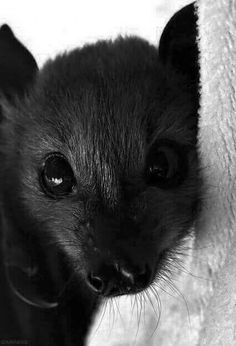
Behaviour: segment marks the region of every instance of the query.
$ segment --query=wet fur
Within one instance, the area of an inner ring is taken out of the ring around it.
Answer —
[[[16,312],[9,313],[9,320],[1,318],[0,337],[15,337],[32,340],[33,345],[82,345],[100,300],[85,284],[85,271],[96,263],[97,257],[88,249],[91,235],[103,254],[110,252],[116,256],[129,257],[139,263],[147,259],[159,272],[169,251],[173,250],[189,232],[195,220],[199,204],[199,168],[196,145],[198,96],[196,90],[196,76],[189,76],[189,71],[178,69],[153,46],[140,38],[119,38],[114,41],[102,41],[59,56],[45,65],[42,70],[33,74],[22,94],[21,87],[10,93],[3,88],[1,132],[1,166],[0,173],[1,187],[2,221],[4,244],[10,243],[28,253],[30,260],[39,263],[40,271],[44,278],[41,289],[50,291],[53,296],[60,292],[60,307],[49,311],[31,308],[19,301],[6,288],[2,290],[7,297],[3,299],[4,313],[10,306],[21,314],[19,319]],[[177,189],[164,190],[147,185],[143,177],[146,156],[151,145],[161,139],[168,139],[181,145],[188,159],[186,179]],[[69,197],[58,202],[45,196],[39,184],[39,170],[48,152],[61,152],[70,161],[80,187],[77,197]],[[5,285],[3,268],[1,287]],[[9,328],[13,320],[16,326]]]

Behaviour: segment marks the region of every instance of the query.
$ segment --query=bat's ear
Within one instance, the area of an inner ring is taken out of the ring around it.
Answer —
[[[193,82],[197,82],[199,78],[198,53],[197,36],[197,14],[193,3],[186,6],[179,11],[169,20],[161,36],[159,48],[159,55],[162,62],[166,65],[187,76]]]
[[[35,77],[38,70],[37,64],[34,58],[30,52],[18,40],[14,35],[12,31],[8,25],[5,24],[0,27],[0,93],[4,94],[9,100],[14,95],[22,96],[33,81]]]

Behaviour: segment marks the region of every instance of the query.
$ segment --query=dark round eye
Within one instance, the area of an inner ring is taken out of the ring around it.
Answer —
[[[186,151],[182,148],[180,148],[178,144],[171,141],[160,141],[159,143],[155,143],[150,150],[147,157],[146,166],[146,179],[148,184],[157,186],[161,188],[166,189],[176,187],[181,184],[185,177],[187,173],[187,160],[185,155]]]
[[[63,197],[69,195],[75,190],[76,182],[71,166],[63,155],[59,153],[51,153],[46,159],[44,163],[41,171],[40,182],[43,189],[45,193],[52,197],[57,198]]]

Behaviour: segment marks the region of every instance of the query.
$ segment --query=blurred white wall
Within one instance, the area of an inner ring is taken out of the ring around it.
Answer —
[[[88,0],[43,0],[39,1],[31,0],[0,0],[0,24],[6,23],[11,26],[17,36],[24,42],[34,55],[40,66],[44,63],[47,58],[55,56],[55,54],[64,50],[80,46],[85,43],[92,42],[102,38],[111,38],[115,37],[119,34],[134,34],[147,39],[151,42],[156,44],[163,28],[165,24],[173,13],[180,8],[191,1],[187,0]]]

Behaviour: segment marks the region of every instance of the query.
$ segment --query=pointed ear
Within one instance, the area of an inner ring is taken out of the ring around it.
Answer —
[[[159,55],[162,62],[169,67],[171,67],[190,78],[192,82],[198,82],[199,76],[198,56],[197,33],[197,16],[195,8],[193,3],[186,6],[179,11],[170,19],[165,28],[161,36],[159,50]]]
[[[38,70],[37,64],[35,60],[31,54],[17,39],[8,25],[5,24],[0,27],[0,92],[4,94],[8,99],[11,99],[13,95],[17,94],[18,96],[22,96],[26,91],[29,86],[34,80],[35,77]]]

